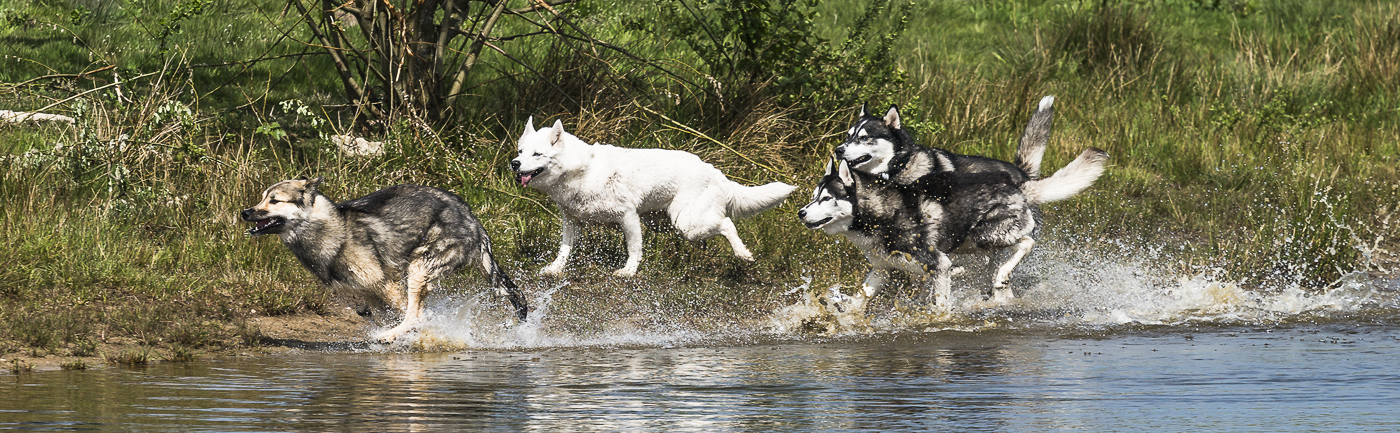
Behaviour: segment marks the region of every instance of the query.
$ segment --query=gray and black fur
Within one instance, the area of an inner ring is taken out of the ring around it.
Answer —
[[[1091,185],[1102,173],[1109,155],[1092,147],[1051,177],[1040,180],[1040,165],[1049,137],[1053,113],[1053,97],[1045,97],[1028,123],[1014,164],[989,158],[956,154],[918,145],[901,125],[897,107],[892,107],[883,118],[867,114],[862,106],[859,120],[849,131],[848,139],[836,149],[835,156],[814,192],[812,201],[798,213],[807,227],[845,236],[863,250],[872,268],[857,299],[859,308],[883,286],[890,269],[899,269],[916,276],[932,276],[935,302],[942,304],[950,291],[951,262],[946,254],[984,251],[993,253],[986,264],[997,267],[992,279],[991,298],[1003,303],[1014,296],[1006,284],[1011,271],[1033,247],[1040,223],[1038,205],[1071,197]],[[995,253],[1007,250],[1013,253],[1002,262]]]
[[[834,150],[837,157],[847,161],[856,170],[882,176],[898,185],[905,186],[917,183],[923,176],[938,172],[1005,172],[1016,185],[1039,178],[1040,166],[1053,122],[1053,95],[1043,98],[1027,125],[1013,163],[980,156],[958,154],[941,149],[919,145],[904,126],[897,106],[891,106],[884,116],[876,116],[867,112],[864,105],[859,111],[857,121],[848,131],[848,138]]]
[[[1038,229],[1038,209],[1005,172],[979,173],[937,172],[923,178],[919,189],[898,186],[878,176],[849,169],[847,162],[833,159],[816,189],[813,202],[799,211],[799,215],[810,228],[822,228],[845,235],[860,247],[872,264],[872,274],[866,278],[866,296],[873,296],[884,283],[888,269],[900,269],[912,275],[932,278],[929,294],[935,304],[947,304],[951,288],[952,261],[947,254],[972,250],[997,250],[1015,247],[1018,253],[1003,266],[1008,274],[1033,243],[1031,238]],[[825,200],[843,201],[850,204],[848,221],[835,221],[836,217],[811,218],[810,213],[819,212]],[[1003,277],[993,283],[992,290],[1002,290],[1006,284]],[[834,222],[845,226],[833,231],[826,226]],[[1009,294],[987,293],[998,298]]]
[[[418,325],[424,307],[423,300],[435,281],[472,263],[478,264],[501,294],[509,300],[516,316],[524,321],[530,308],[516,284],[501,270],[493,256],[489,237],[467,203],[453,193],[437,188],[413,185],[400,185],[382,189],[357,199],[336,203],[316,190],[322,179],[286,180],[267,188],[259,205],[242,211],[242,219],[256,224],[247,232],[254,235],[276,234],[298,259],[319,281],[339,293],[365,300],[371,308],[391,307],[405,315],[402,324],[377,336],[382,340],[391,340]]]

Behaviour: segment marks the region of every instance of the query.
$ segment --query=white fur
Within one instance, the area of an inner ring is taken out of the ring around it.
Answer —
[[[1063,200],[1073,196],[1090,186],[1104,172],[1108,154],[1098,149],[1091,148],[1086,150],[1073,161],[1050,177],[1038,180],[1029,181],[1021,186],[1022,191],[1032,202],[1039,204]]]
[[[558,257],[541,271],[546,274],[562,273],[583,221],[619,224],[623,229],[628,255],[626,265],[614,274],[621,276],[636,275],[642,253],[642,229],[640,214],[663,210],[668,212],[672,223],[688,241],[724,235],[738,257],[752,262],[753,256],[740,239],[731,218],[752,215],[780,204],[795,187],[776,182],[756,187],[747,187],[728,180],[722,172],[688,152],[662,149],[631,149],[602,144],[589,144],[566,132],[558,120],[553,126],[534,130],[531,118],[518,142],[519,155],[511,163],[525,185],[545,192],[558,206],[562,214],[562,239]]]

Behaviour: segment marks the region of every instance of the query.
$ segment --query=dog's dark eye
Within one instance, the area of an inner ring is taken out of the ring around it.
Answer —
[[[537,157],[539,156],[542,156],[542,154],[538,152],[536,152],[532,155]]]
[[[274,199],[270,199],[268,200],[269,204],[277,204],[281,202],[280,200]]]
[[[833,198],[830,196],[827,196],[819,198],[818,202],[821,203],[831,200]]]

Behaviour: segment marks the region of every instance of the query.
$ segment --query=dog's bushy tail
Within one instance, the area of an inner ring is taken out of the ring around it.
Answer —
[[[1048,143],[1054,114],[1053,106],[1054,96],[1047,96],[1042,98],[1037,109],[1028,122],[1020,142],[1014,161],[1015,165],[1022,169],[1032,179],[1039,179],[1041,162]]]
[[[489,248],[485,252],[488,259],[489,269],[487,269],[492,286],[498,289],[507,299],[510,302],[515,314],[520,321],[526,320],[530,310],[527,301],[525,297],[519,288],[505,272],[501,270]]]
[[[1029,181],[1022,185],[1021,190],[1031,201],[1038,204],[1051,202],[1066,199],[1075,195],[1091,185],[1104,171],[1109,156],[1107,152],[1096,148],[1089,148],[1073,161],[1050,177],[1043,179]]]
[[[779,182],[774,182],[759,186],[746,186],[730,182],[730,199],[727,209],[731,217],[740,218],[751,216],[774,207],[782,203],[787,197],[797,187]]]

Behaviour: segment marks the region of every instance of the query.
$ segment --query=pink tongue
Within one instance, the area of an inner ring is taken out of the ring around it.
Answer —
[[[521,174],[519,180],[522,187],[526,186],[528,182],[532,179],[533,176],[529,174]]]

